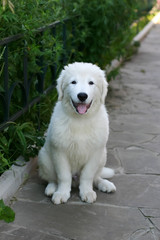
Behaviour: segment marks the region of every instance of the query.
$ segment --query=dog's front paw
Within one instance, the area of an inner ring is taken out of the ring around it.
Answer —
[[[66,192],[58,192],[58,191],[54,193],[52,198],[52,202],[55,204],[60,204],[68,202],[67,201],[70,197],[70,193]]]
[[[95,191],[92,190],[88,192],[80,192],[80,196],[82,201],[89,203],[92,203],[96,201],[97,196]]]
[[[108,192],[109,193],[117,191],[116,190],[116,189],[115,185],[111,182],[107,180],[103,179],[103,181],[102,179],[98,185],[98,189],[103,192]]]

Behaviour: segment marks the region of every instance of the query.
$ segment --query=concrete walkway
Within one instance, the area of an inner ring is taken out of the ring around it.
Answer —
[[[113,194],[106,194],[98,192],[97,202],[93,204],[86,204],[81,202],[78,196],[78,190],[73,190],[71,200],[66,204],[56,206],[51,203],[50,198],[45,197],[44,192],[45,186],[44,182],[39,179],[35,170],[29,179],[15,195],[12,207],[16,213],[16,217],[13,223],[7,224],[1,221],[0,224],[0,240],[160,240],[160,25],[156,25],[144,41],[141,46],[137,55],[133,56],[132,60],[124,64],[118,77],[110,85],[111,88],[107,100],[107,105],[110,117],[110,136],[108,146],[108,166],[118,169],[119,173],[112,179],[117,188],[117,192]]]

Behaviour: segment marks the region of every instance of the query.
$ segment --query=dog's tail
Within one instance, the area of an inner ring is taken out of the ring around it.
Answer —
[[[111,178],[115,175],[115,171],[113,169],[109,168],[103,167],[101,174],[101,177],[104,178]]]

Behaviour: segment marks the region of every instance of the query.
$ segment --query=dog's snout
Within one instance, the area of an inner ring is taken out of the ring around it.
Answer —
[[[88,95],[86,93],[82,92],[77,95],[79,100],[82,102],[84,102],[88,97]]]

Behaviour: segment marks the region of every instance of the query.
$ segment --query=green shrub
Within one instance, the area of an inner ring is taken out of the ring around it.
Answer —
[[[11,1],[14,6],[14,13],[9,7],[7,4],[4,11],[4,7],[0,4],[0,21],[1,23],[0,28],[1,38],[2,38],[17,34],[22,33],[29,35],[37,28],[41,27],[45,25],[53,22],[59,19],[59,20],[64,18],[64,14],[62,6],[59,2],[59,0],[46,0],[48,1],[42,0],[17,0],[11,0]]]
[[[130,26],[133,21],[135,17],[135,1],[123,0],[124,1],[114,0],[103,0],[99,2],[98,0],[87,1],[85,0],[78,0],[73,2],[69,1],[65,1],[65,7],[71,16],[73,13],[81,15],[75,20],[77,32],[76,30],[76,41],[78,48],[82,55],[82,60],[85,59],[85,61],[96,63],[102,67],[106,66],[106,63],[110,63],[112,59],[117,58],[125,54],[125,46],[131,41],[130,34]]]
[[[81,59],[89,62],[96,63],[103,68],[113,60],[113,59],[122,57],[126,55],[131,41],[133,37],[133,35],[130,27],[134,20],[148,12],[156,1],[152,1],[142,0],[141,1],[135,0],[100,0],[102,1],[94,0],[90,1],[84,0],[78,0],[74,1],[64,1],[66,10],[71,17],[74,14],[80,15],[80,17],[75,19],[76,29],[77,29],[76,36],[76,41],[78,48],[81,53]]]
[[[39,148],[43,145],[44,141],[44,139],[35,129],[32,123],[30,122],[26,122],[24,123],[10,123],[10,124],[0,135],[0,174],[4,172],[4,170],[8,169],[19,156],[21,155],[25,157],[25,160],[29,160],[29,157],[33,157],[37,155]]]
[[[24,157],[27,162],[30,157],[35,157],[38,153],[39,149],[43,146],[44,142],[44,132],[46,131],[54,105],[57,99],[57,94],[55,89],[47,96],[49,97],[42,96],[41,102],[28,110],[26,114],[22,115],[16,122],[17,123],[12,122],[2,131],[0,133],[0,175],[6,170],[11,167],[11,166],[20,155]]]

